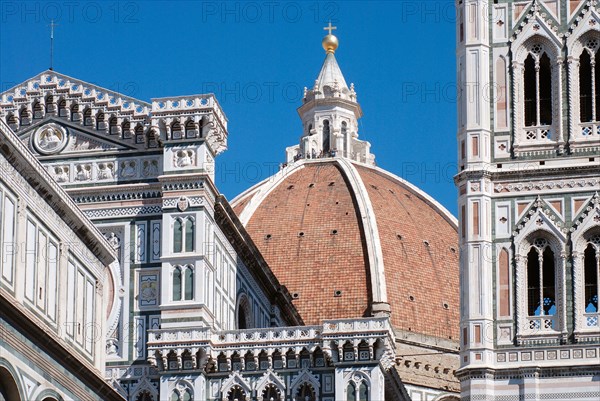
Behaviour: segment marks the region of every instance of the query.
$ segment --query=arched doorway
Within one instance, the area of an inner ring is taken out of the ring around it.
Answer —
[[[0,366],[0,401],[21,401],[17,384],[11,373],[6,367]]]

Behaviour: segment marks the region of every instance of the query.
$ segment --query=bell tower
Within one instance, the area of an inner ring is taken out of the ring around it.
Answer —
[[[358,140],[358,119],[362,117],[362,111],[360,106],[357,102],[357,95],[352,84],[348,86],[335,57],[335,52],[339,45],[338,38],[332,34],[332,30],[338,29],[330,24],[324,28],[329,33],[322,39],[322,45],[326,53],[325,59],[320,72],[311,89],[304,87],[303,105],[298,110],[303,129],[299,144],[286,149],[288,163],[303,158],[344,157],[368,164],[374,164],[374,155],[370,154],[370,142]]]
[[[595,105],[600,93],[596,60],[600,60],[600,10],[596,1],[517,1],[457,0],[458,173],[455,179],[458,189],[461,301],[461,368],[457,371],[463,400],[534,399],[599,399],[600,311],[598,307],[598,284],[600,280],[600,223],[599,114]]]

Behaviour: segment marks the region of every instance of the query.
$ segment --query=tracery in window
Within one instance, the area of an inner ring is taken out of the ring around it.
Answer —
[[[350,381],[347,387],[347,401],[356,401],[356,387],[354,383]]]
[[[542,238],[538,238],[534,242],[527,256],[527,279],[528,297],[527,302],[528,312],[528,316],[551,316],[556,314],[555,268],[554,263],[554,255],[547,241]]]
[[[173,293],[173,301],[177,301],[181,300],[181,291],[182,277],[181,268],[178,266],[176,266],[173,271],[173,287],[172,285]]]
[[[365,382],[364,381],[360,384],[359,391],[359,401],[369,401],[368,387],[367,386]]]
[[[192,266],[187,266],[185,270],[184,283],[185,283],[184,288],[184,299],[187,300],[192,300],[194,296],[193,286],[194,280],[194,271]]]
[[[173,228],[173,253],[188,252],[194,252],[195,232],[195,224],[194,219],[190,217],[184,218],[177,217],[174,221]]]
[[[236,385],[230,391],[228,395],[228,401],[243,401],[247,398],[244,391],[241,387]]]
[[[304,383],[298,388],[296,396],[296,401],[315,401],[315,393],[312,387],[309,383]]]
[[[173,392],[170,399],[172,401],[192,401],[192,395],[190,390],[188,389],[184,389],[180,391],[176,390],[173,391]]]
[[[585,313],[598,313],[598,284],[600,280],[600,236],[596,235],[590,239],[584,253],[584,309]],[[597,326],[597,321],[587,322],[590,327],[590,323],[595,323],[594,326]]]
[[[262,400],[265,401],[280,401],[281,399],[281,393],[279,389],[273,384],[270,384],[266,386],[266,387],[263,391],[262,396]]]
[[[600,121],[600,53],[598,50],[600,42],[597,38],[591,38],[585,42],[584,48],[579,59],[579,112],[580,122],[583,124],[581,128],[581,134],[585,137],[598,133],[598,128],[592,124],[585,124]]]
[[[136,399],[136,401],[153,401],[153,398],[151,394],[147,391],[141,391],[143,392],[139,393]]]
[[[551,61],[548,55],[544,50],[541,44],[534,44],[531,48],[529,53],[524,63],[523,81],[524,89],[524,123],[525,127],[536,127],[536,129],[526,129],[526,139],[530,140],[551,139],[552,109],[552,70]]]
[[[194,296],[194,268],[191,264],[186,266],[175,266],[172,273],[172,295],[173,301],[189,300],[193,300]]]

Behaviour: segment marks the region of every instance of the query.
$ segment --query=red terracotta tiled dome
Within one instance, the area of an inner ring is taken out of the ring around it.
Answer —
[[[317,324],[323,319],[360,317],[390,312],[393,326],[399,329],[440,337],[457,339],[459,323],[459,281],[456,219],[429,196],[411,184],[379,168],[337,157],[324,159],[298,161],[238,196],[232,203],[235,210],[277,277],[295,297],[294,302],[306,324]]]

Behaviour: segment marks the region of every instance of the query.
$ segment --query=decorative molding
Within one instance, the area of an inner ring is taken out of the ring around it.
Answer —
[[[92,219],[112,218],[117,217],[133,217],[145,215],[160,215],[162,212],[162,206],[140,206],[138,207],[128,207],[120,208],[102,209],[84,210],[83,212],[88,218]]]

